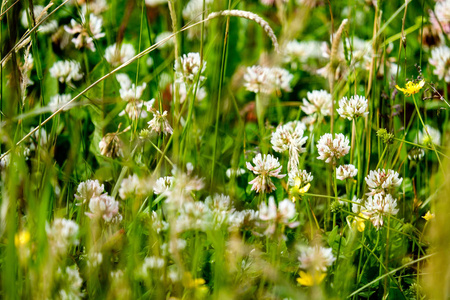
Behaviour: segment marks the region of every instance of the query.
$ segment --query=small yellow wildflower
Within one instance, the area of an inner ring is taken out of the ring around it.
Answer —
[[[426,81],[422,80],[417,83],[415,83],[411,81],[407,82],[405,88],[400,88],[397,84],[395,87],[399,90],[404,93],[407,97],[417,93],[421,90],[425,83],[425,82]]]
[[[191,273],[187,272],[185,272],[183,280],[184,285],[186,288],[203,290],[207,290],[207,288],[205,285],[205,281],[203,278],[199,278],[193,279]]]
[[[298,198],[309,190],[312,184],[308,183],[303,187],[299,187],[303,184],[300,177],[296,177],[294,180],[295,184],[290,190],[291,198],[292,202],[295,202],[297,198]]]
[[[429,211],[427,211],[427,213],[421,218],[424,218],[427,222],[436,217],[435,216],[434,214],[433,214]]]
[[[363,232],[365,229],[365,223],[366,219],[365,215],[361,212],[358,216],[356,216],[353,222],[353,226],[356,227],[359,232]]]
[[[24,230],[15,235],[15,240],[14,238],[15,244],[15,245],[17,248],[27,245],[30,240],[30,234],[28,231]]]
[[[312,286],[320,284],[326,276],[326,273],[315,272],[312,274],[309,272],[300,271],[300,277],[296,279],[298,283],[304,286]]]

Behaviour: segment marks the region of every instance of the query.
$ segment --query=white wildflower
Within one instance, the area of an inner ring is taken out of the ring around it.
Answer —
[[[170,189],[173,183],[174,177],[172,176],[164,176],[166,177],[161,177],[157,179],[154,187],[153,188],[154,193],[158,195],[163,194]]]
[[[110,196],[105,193],[99,196],[91,198],[89,204],[90,213],[85,213],[89,218],[94,219],[98,219],[102,218],[105,222],[118,223],[122,220],[122,216],[119,213],[119,202],[115,200]]]
[[[325,272],[327,271],[327,267],[331,266],[335,260],[333,253],[331,248],[326,248],[317,245],[313,247],[307,247],[302,250],[300,255],[298,258],[300,262],[300,266],[302,269],[306,269]]]
[[[153,119],[148,122],[149,128],[151,128],[154,132],[158,133],[171,134],[173,133],[173,130],[170,124],[167,119],[167,111],[165,111],[161,114],[158,110],[153,110]]]
[[[68,82],[66,83],[71,83],[72,80],[77,81],[83,79],[83,74],[81,71],[81,67],[79,63],[75,61],[70,60],[61,61],[55,62],[51,68],[49,69],[51,77],[57,78],[61,83]]]
[[[57,254],[63,254],[67,251],[70,246],[79,244],[78,237],[79,228],[78,224],[71,220],[58,218],[52,222],[51,227],[47,222],[46,227],[46,231],[49,243],[52,246],[49,248]]]
[[[163,258],[155,256],[149,256],[151,257],[146,257],[142,266],[142,270],[143,274],[148,275],[148,269],[161,269],[163,268],[165,264],[165,260]]]
[[[183,56],[176,60],[174,69],[175,69],[177,80],[179,83],[183,82],[187,84],[194,84],[198,79],[200,83],[206,79],[202,74],[203,74],[206,68],[206,62],[203,62],[203,65],[199,53],[189,53],[187,54],[183,54]]]
[[[119,190],[119,195],[121,199],[124,199],[138,197],[143,197],[149,194],[151,189],[151,182],[146,178],[139,178],[135,173],[122,180]]]
[[[342,134],[335,134],[335,138],[333,140],[332,134],[327,133],[322,136],[321,137],[317,145],[319,155],[318,159],[323,160],[327,163],[335,163],[339,159],[348,154],[350,148],[349,143],[349,139]]]
[[[257,226],[258,226],[259,212],[254,210],[249,209],[249,210],[238,211],[234,211],[229,215],[228,219],[229,225],[229,229],[230,231],[234,231],[240,229],[249,229],[251,230]]]
[[[312,41],[298,42],[297,40],[293,40],[286,43],[285,47],[283,48],[284,60],[285,63],[290,63],[293,68],[297,68],[297,62],[305,63],[308,59],[313,58],[317,59],[322,57],[321,52],[321,48],[322,42]]]
[[[226,175],[228,178],[232,178],[230,177],[234,176],[238,177],[246,173],[245,169],[241,168],[234,169],[230,168],[226,170]]]
[[[80,183],[77,188],[77,194],[74,195],[79,204],[83,204],[90,201],[91,198],[101,196],[104,190],[104,185],[100,184],[98,180],[87,180],[85,181]]]
[[[359,214],[362,210],[363,199],[360,199],[353,195],[352,202],[356,202],[354,203],[352,203],[352,212],[356,214]]]
[[[169,31],[165,31],[158,34],[155,39],[155,44],[157,44],[164,40],[165,40],[171,36],[174,33]],[[172,37],[158,47],[160,49],[165,49],[173,47],[174,43],[174,38]]]
[[[389,215],[396,215],[399,210],[397,207],[397,201],[389,194],[384,195],[384,194],[379,193],[377,194],[369,196],[365,204],[366,210],[362,212],[369,217],[375,227],[378,229],[383,226],[384,222],[384,217],[387,217]]]
[[[81,290],[83,285],[83,281],[79,273],[77,266],[75,265],[68,267],[63,272],[61,268],[58,268],[56,275],[57,275],[56,279],[57,283],[56,282],[55,286],[59,286],[60,290],[58,291],[58,295],[57,299],[67,299],[76,300],[80,299],[84,296]]]
[[[264,221],[268,221],[267,228],[265,234],[273,235],[275,232],[278,224],[286,225],[290,228],[295,228],[300,224],[297,222],[290,222],[295,217],[296,213],[295,204],[289,200],[285,199],[278,204],[278,209],[273,196],[269,197],[269,202],[267,206],[265,202],[261,203],[259,210],[259,218]],[[284,235],[281,236],[284,238]]]
[[[70,27],[66,25],[64,27],[65,31],[75,36],[72,41],[77,49],[84,47],[88,48],[93,52],[97,51],[94,44],[94,41],[105,36],[105,33],[102,33],[102,25],[103,21],[101,17],[91,13],[89,16],[89,23],[87,26],[90,28],[86,28],[73,19],[71,21],[71,25]],[[86,18],[84,14],[81,14],[82,25],[86,23]]]
[[[418,142],[424,145],[429,146],[432,144],[439,146],[440,146],[441,140],[441,134],[439,130],[432,127],[428,125],[425,125],[426,129],[424,129],[418,133],[418,140],[415,141]]]
[[[271,83],[273,84],[275,89],[284,91],[289,92],[291,91],[291,82],[294,76],[285,69],[277,67],[274,67],[270,69],[271,75],[270,77],[273,82]]]
[[[297,167],[298,163],[299,154],[304,152],[307,150],[303,146],[305,145],[308,137],[303,135],[306,128],[305,124],[299,121],[293,121],[283,125],[279,125],[276,130],[272,135],[271,139],[271,143],[274,151],[282,153],[288,150],[289,154],[288,170],[290,170]]]
[[[396,171],[388,169],[388,170],[383,169],[379,169],[376,171],[371,170],[365,179],[366,183],[368,186],[370,191],[367,195],[372,195],[380,193],[380,194],[384,194],[393,192],[396,188],[400,186],[403,180]]]
[[[72,98],[71,94],[59,94],[52,96],[48,105],[53,112],[55,111],[71,100]],[[68,105],[62,110],[65,111],[66,111],[70,109],[74,105]]]
[[[433,73],[438,76],[440,80],[444,79],[446,83],[450,83],[450,48],[444,45],[439,47],[435,48],[431,51],[431,58],[429,59],[429,63],[434,66],[434,70]]]
[[[280,179],[286,176],[285,174],[280,174],[282,167],[278,161],[278,159],[269,154],[267,155],[261,155],[259,152],[253,160],[254,166],[253,166],[248,162],[246,163],[247,169],[248,169],[258,176],[248,183],[253,185],[251,190],[255,190],[257,193],[262,192],[267,192],[269,193],[276,189],[275,185],[272,182],[270,177],[274,177]]]
[[[51,33],[56,31],[58,27],[58,23],[57,20],[50,20],[48,19],[42,23],[37,29],[38,32],[47,33]],[[43,19],[48,15],[47,11],[48,7],[44,11],[44,7],[41,5],[34,5],[33,8],[33,13],[35,20],[36,23],[40,22]],[[22,24],[24,28],[29,28],[28,17],[28,9],[29,11],[28,7],[26,10],[22,11],[21,20],[21,24]]]
[[[415,147],[413,149],[412,148],[408,154],[408,158],[409,160],[418,161],[422,159],[425,155],[425,151],[421,148]]]
[[[363,117],[369,114],[368,107],[368,103],[367,99],[363,96],[356,95],[349,98],[343,97],[339,102],[339,107],[337,111],[342,118],[347,118],[349,121],[357,117]]]
[[[271,77],[270,68],[264,67],[258,65],[258,66],[247,67],[247,71],[244,75],[244,81],[245,81],[244,85],[248,91],[256,93],[262,92],[263,93],[272,93],[273,87],[271,83],[272,79]]]
[[[434,13],[430,11],[430,20],[435,29],[440,33],[442,29],[445,34],[449,35],[450,33],[450,1],[448,0],[444,0],[440,1],[437,1],[434,9]]]
[[[320,114],[323,116],[330,116],[332,113],[331,109],[332,107],[332,96],[327,91],[323,90],[316,90],[307,93],[307,99],[303,98],[303,104],[300,108],[308,115],[316,114]]]
[[[111,64],[114,68],[126,62],[135,56],[135,50],[133,46],[133,45],[125,43],[117,47],[116,43],[107,47],[105,50],[105,54],[104,56],[107,62]]]
[[[314,179],[313,175],[305,170],[295,169],[294,169],[289,172],[288,177],[288,182],[289,186],[303,186],[309,183]]]
[[[342,165],[337,168],[336,171],[336,178],[340,180],[345,180],[356,176],[358,172],[358,171],[354,165],[350,164],[345,164],[347,165]]]

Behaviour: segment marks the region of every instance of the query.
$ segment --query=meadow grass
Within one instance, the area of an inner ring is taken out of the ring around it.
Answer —
[[[173,0],[113,0],[5,1],[1,3],[0,170],[0,296],[6,299],[433,299],[450,298],[449,192],[448,137],[450,62],[450,1],[385,1],[255,0],[251,1]]]

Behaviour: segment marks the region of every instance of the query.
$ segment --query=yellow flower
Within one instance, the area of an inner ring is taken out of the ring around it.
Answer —
[[[413,83],[412,81],[407,82],[405,88],[400,88],[397,84],[395,87],[399,90],[403,92],[407,97],[417,93],[421,90],[425,83],[425,82],[426,81],[422,80],[417,83]]]
[[[294,178],[295,184],[290,190],[290,194],[293,196],[291,198],[292,202],[295,202],[297,198],[299,198],[302,194],[306,193],[310,189],[311,185],[312,184],[308,183],[304,186],[300,188],[300,187],[302,183],[300,178],[298,177]]]
[[[353,226],[356,227],[359,232],[363,232],[365,229],[365,224],[366,218],[364,214],[363,213],[359,213],[359,215],[355,217],[354,221],[353,222]]]
[[[426,215],[421,218],[423,218],[427,221],[429,221],[434,218],[435,218],[435,215],[433,214],[429,211],[426,212],[428,213],[424,214]]]
[[[30,240],[30,233],[27,231],[25,230],[20,232],[15,235],[15,245],[17,248],[27,245]]]
[[[311,273],[309,272],[300,271],[300,277],[296,279],[298,283],[304,286],[312,286],[320,284],[326,276],[326,273],[314,272],[311,276]]]

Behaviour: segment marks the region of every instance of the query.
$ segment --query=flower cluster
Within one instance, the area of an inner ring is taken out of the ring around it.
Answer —
[[[105,33],[101,33],[103,21],[102,17],[96,15],[92,13],[89,15],[88,28],[85,28],[86,20],[86,16],[82,12],[81,16],[82,24],[79,24],[76,20],[72,19],[71,22],[71,26],[64,26],[64,29],[70,34],[75,36],[72,41],[77,49],[85,47],[93,52],[97,50],[93,41],[101,38],[105,36]]]
[[[255,166],[253,166],[248,162],[246,163],[247,169],[248,169],[258,176],[248,183],[253,185],[251,190],[255,190],[257,193],[261,192],[265,192],[269,193],[276,189],[276,188],[271,179],[271,177],[279,178],[280,179],[286,176],[285,174],[280,174],[282,167],[276,158],[269,154],[267,155],[261,155],[259,152],[254,159],[253,157],[253,162]]]
[[[346,164],[348,165],[343,165],[339,166],[336,170],[336,178],[340,180],[344,180],[355,177],[357,175],[358,171],[355,166],[351,164]]]
[[[46,231],[49,243],[51,245],[50,249],[57,255],[61,255],[65,254],[70,246],[78,244],[78,236],[79,228],[78,224],[71,220],[58,218],[53,221],[51,225],[46,224]]]
[[[194,84],[197,80],[200,82],[204,81],[206,78],[202,75],[206,68],[206,62],[202,62],[202,60],[199,53],[189,53],[184,55],[175,61],[175,70],[178,83],[184,82],[186,84]]]
[[[66,60],[64,61],[59,61],[55,63],[54,64],[50,69],[50,75],[55,78],[56,78],[62,83],[66,82],[71,84],[72,80],[73,80],[77,81],[82,79],[83,78],[83,74],[81,71],[81,67],[79,63],[75,61],[70,60]]]
[[[336,134],[334,140],[332,134],[328,133],[321,136],[321,137],[317,145],[319,155],[318,159],[323,160],[327,163],[336,163],[336,161],[344,156],[349,152],[350,148],[349,143],[349,139],[342,134]]]
[[[281,68],[276,67],[272,68],[256,65],[251,67],[247,67],[246,73],[244,75],[244,85],[247,90],[251,92],[258,93],[264,93],[268,94],[274,91],[290,91],[291,89],[290,85],[293,78],[293,75],[286,70]]]
[[[300,223],[291,221],[297,214],[294,203],[287,199],[285,199],[278,204],[278,208],[275,202],[275,200],[273,196],[269,197],[268,206],[265,202],[261,204],[259,210],[259,218],[262,220],[267,222],[268,224],[265,234],[272,235],[276,232],[277,226],[279,224],[287,226],[290,228],[296,228]],[[282,238],[285,238],[282,232]]]
[[[368,104],[367,99],[363,96],[356,95],[349,98],[343,97],[339,102],[339,107],[337,111],[342,118],[347,118],[348,120],[352,120],[358,117],[363,117],[368,115]]]
[[[327,91],[323,90],[316,90],[307,93],[307,99],[303,98],[303,104],[300,108],[308,115],[315,115],[319,114],[323,116],[330,116],[332,113],[332,96]]]
[[[307,271],[300,271],[300,276],[297,280],[301,285],[308,286],[319,285],[326,276],[327,268],[331,266],[335,260],[334,256],[331,248],[327,248],[317,245],[313,247],[305,247],[301,249],[301,253],[298,259],[300,263],[300,268]]]
[[[276,130],[272,135],[271,139],[271,143],[274,151],[282,153],[288,150],[289,154],[288,171],[297,168],[299,161],[298,162],[299,154],[307,151],[303,147],[306,142],[308,138],[304,136],[304,131],[306,127],[302,122],[298,121],[287,122],[285,125],[279,125]]]

